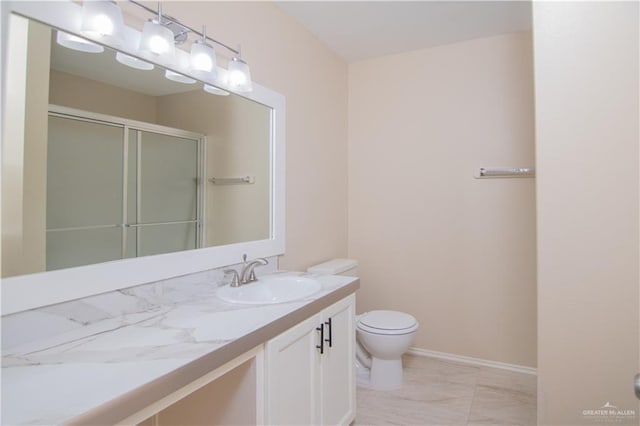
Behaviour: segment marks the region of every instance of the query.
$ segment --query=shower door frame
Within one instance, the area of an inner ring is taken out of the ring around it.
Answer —
[[[206,152],[206,136],[200,133],[129,119],[52,104],[49,104],[48,117],[55,117],[121,128],[123,132],[122,141],[122,210],[119,224],[75,227],[55,229],[46,229],[46,233],[51,232],[90,229],[108,228],[113,226],[121,228],[121,259],[127,259],[127,232],[132,228],[136,230],[136,254],[133,258],[140,257],[140,248],[141,228],[147,226],[155,226],[177,224],[196,223],[196,240],[195,249],[204,247],[205,212]],[[129,148],[129,130],[137,131],[139,136],[142,132],[153,133],[196,141],[196,218],[192,220],[161,223],[145,224],[138,223],[140,218],[141,188],[141,143],[138,143],[136,165],[136,202],[137,206],[136,211],[135,224],[129,223],[132,218],[128,218]]]

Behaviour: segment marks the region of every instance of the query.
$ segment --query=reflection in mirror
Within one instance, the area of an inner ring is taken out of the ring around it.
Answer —
[[[156,66],[151,70],[135,69],[116,60],[116,52],[107,48],[102,52],[90,53],[67,49],[56,42],[57,31],[41,24],[13,15],[10,20],[9,55],[7,77],[11,87],[22,87],[25,93],[26,124],[23,138],[4,139],[2,184],[3,200],[2,277],[13,276],[140,256],[267,239],[272,235],[271,183],[272,109],[264,105],[226,92],[197,82],[188,84],[167,80],[164,69]]]
[[[199,168],[204,136],[166,127],[144,125],[78,110],[50,106],[48,124],[46,208],[46,269],[51,270],[137,256],[164,253],[201,247],[202,236],[201,191]],[[143,126],[154,130],[143,130]]]

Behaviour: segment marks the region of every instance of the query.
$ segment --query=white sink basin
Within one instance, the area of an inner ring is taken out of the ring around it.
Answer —
[[[242,304],[269,304],[287,302],[302,299],[312,295],[320,290],[322,286],[319,281],[308,278],[296,276],[276,276],[261,278],[258,281],[235,287],[228,285],[221,287],[216,293],[217,297],[227,302]]]

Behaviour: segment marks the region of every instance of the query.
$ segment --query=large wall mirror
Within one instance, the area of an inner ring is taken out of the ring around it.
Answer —
[[[242,251],[252,256],[273,256],[283,253],[283,160],[283,129],[284,101],[282,96],[257,85],[253,93],[242,96],[207,85],[192,76],[182,74],[166,79],[167,69],[157,64],[138,69],[122,64],[115,56],[123,54],[105,45],[102,52],[82,52],[62,46],[56,40],[65,20],[56,21],[56,2],[47,6],[49,13],[15,4],[13,13],[4,11],[3,21],[10,25],[2,74],[13,105],[19,99],[18,109],[4,115],[2,170],[2,258],[3,298],[43,286],[68,286],[59,293],[72,293],[77,297],[237,262]],[[18,309],[3,302],[4,311],[15,311],[39,303],[20,303]],[[65,3],[66,13],[76,5]],[[52,301],[65,299],[59,294]]]

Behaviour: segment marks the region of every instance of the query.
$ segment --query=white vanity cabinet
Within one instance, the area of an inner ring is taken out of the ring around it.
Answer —
[[[264,424],[273,425],[349,425],[355,418],[355,295],[352,293],[267,341],[150,406],[118,424],[144,426],[201,425],[219,424],[234,425]]]
[[[355,330],[354,326],[355,296],[350,295],[267,342],[265,349],[265,423],[273,425],[338,425],[351,423],[355,417],[355,374],[354,370],[355,348]]]
[[[327,346],[327,342],[325,342],[324,354],[320,355],[321,361],[321,424],[328,425],[349,425],[355,418],[356,391],[355,374],[355,295],[352,295],[327,308],[323,312],[326,337],[329,319],[331,326],[331,345]]]

